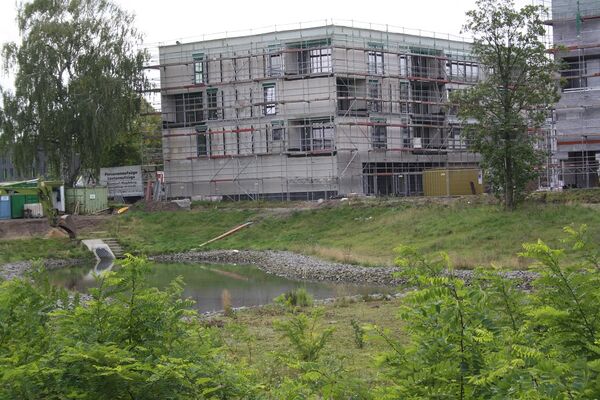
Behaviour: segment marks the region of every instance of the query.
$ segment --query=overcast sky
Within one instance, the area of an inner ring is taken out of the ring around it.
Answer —
[[[316,0],[279,1],[259,0],[171,0],[167,1],[147,0],[114,0],[123,8],[135,14],[137,28],[145,34],[145,41],[150,48],[154,48],[160,43],[171,43],[178,39],[183,42],[201,38],[205,34],[263,28],[277,25],[280,30],[284,25],[302,22],[313,22],[335,20],[360,21],[458,35],[464,20],[464,15],[467,10],[474,8],[475,0],[405,0],[383,1],[350,0],[338,1]],[[16,24],[16,0],[0,0],[0,43],[18,40]],[[0,72],[0,85],[7,86],[7,77]],[[530,4],[533,0],[516,0],[517,5]]]

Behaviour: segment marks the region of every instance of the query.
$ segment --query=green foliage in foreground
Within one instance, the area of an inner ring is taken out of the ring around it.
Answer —
[[[144,259],[129,257],[119,271],[99,276],[100,284],[85,304],[48,284],[43,273],[0,283],[0,398],[43,399],[341,399],[600,399],[600,249],[591,242],[586,228],[567,228],[564,249],[553,249],[541,241],[523,245],[523,256],[537,260],[535,270],[539,275],[531,284],[506,277],[502,270],[477,270],[468,283],[450,265],[448,256],[426,257],[409,247],[399,247],[398,264],[403,267],[401,274],[413,290],[406,293],[400,313],[406,335],[399,339],[376,326],[365,327],[352,323],[357,348],[372,345],[363,339],[383,338],[390,350],[378,358],[381,380],[367,381],[363,375],[348,371],[348,358],[331,352],[332,329],[322,322],[323,310],[282,307],[290,312],[274,326],[287,348],[265,356],[252,351],[254,338],[243,326],[237,326],[236,336],[246,344],[247,359],[237,358],[226,351],[218,328],[207,328],[182,296],[181,282],[175,280],[165,292],[145,285],[147,265]],[[258,357],[267,357],[272,365],[256,362]],[[260,364],[269,371],[257,371]],[[356,357],[368,355],[357,350]]]
[[[524,245],[523,256],[536,259],[539,278],[534,281],[532,292],[525,292],[517,287],[518,281],[507,279],[497,272],[482,271],[468,284],[450,268],[447,257],[427,259],[407,247],[400,248],[399,264],[405,267],[403,274],[417,289],[407,295],[401,315],[407,322],[408,344],[394,343],[393,351],[381,359],[395,385],[379,389],[378,398],[435,399],[597,399],[600,395],[600,253],[590,245],[584,227],[580,231],[567,227],[569,251],[552,249],[541,241]]]
[[[70,298],[66,292],[49,285],[43,274],[37,273],[29,279],[19,279],[3,282],[0,288],[0,398],[23,399],[200,399],[253,398],[247,378],[224,361],[221,349],[212,332],[198,323],[196,313],[189,310],[190,302],[181,298],[182,290],[180,282],[175,281],[165,292],[145,286],[146,262],[142,259],[129,257],[119,271],[106,274],[100,278],[100,287],[91,291],[91,299],[84,305],[76,298]]]
[[[276,322],[276,329],[280,331],[290,342],[293,348],[296,352],[300,360],[305,361],[316,361],[321,351],[333,332],[333,329],[326,329],[322,331],[318,330],[318,325],[319,317],[322,316],[322,310],[317,308],[313,310],[312,314],[310,317],[305,314],[292,315],[288,320]]]
[[[330,340],[334,329],[322,327],[323,308],[315,308],[309,314],[299,313],[291,313],[286,320],[275,321],[275,328],[291,345],[293,351],[281,355],[278,359],[279,364],[286,367],[288,371],[270,389],[269,398],[276,399],[372,399],[368,388],[361,379],[348,373],[343,358],[335,356],[326,357],[322,353],[325,346]]]

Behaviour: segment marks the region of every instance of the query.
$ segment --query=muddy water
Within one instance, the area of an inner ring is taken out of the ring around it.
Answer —
[[[391,288],[334,283],[296,281],[268,274],[254,266],[221,264],[186,264],[180,263],[160,264],[152,264],[152,271],[149,277],[149,284],[159,288],[164,288],[174,279],[179,276],[183,277],[185,284],[184,297],[193,299],[196,303],[196,309],[202,312],[222,310],[223,306],[222,301],[224,291],[228,291],[233,307],[264,305],[272,302],[275,297],[294,288],[303,287],[317,299],[361,294],[362,295],[386,292]],[[50,279],[54,284],[85,293],[92,287],[96,286],[95,273],[102,269],[110,269],[110,266],[98,266],[94,269],[87,267],[76,267],[59,269],[50,272]]]

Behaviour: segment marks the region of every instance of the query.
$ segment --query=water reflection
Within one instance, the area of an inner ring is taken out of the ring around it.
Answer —
[[[114,260],[110,259],[100,259],[95,266],[92,271],[97,274],[112,270],[112,268],[114,265]]]
[[[103,248],[100,247],[95,249],[95,252],[97,256],[97,261],[95,266],[81,279],[87,282],[92,286],[95,284],[96,276],[113,269],[115,259],[113,255]]]
[[[389,292],[389,288],[373,286],[363,286],[335,283],[296,281],[268,274],[254,266],[218,264],[173,264],[153,264],[148,280],[149,284],[156,287],[165,288],[175,277],[182,276],[185,283],[184,297],[190,298],[196,301],[196,307],[200,312],[222,310],[229,304],[233,307],[250,306],[267,304],[280,294],[298,287],[303,287],[317,299],[336,297],[348,295]],[[103,271],[110,270],[114,267],[99,263],[93,269],[80,267],[67,268],[55,270],[50,273],[51,282],[69,289],[85,292],[96,285],[94,276]]]

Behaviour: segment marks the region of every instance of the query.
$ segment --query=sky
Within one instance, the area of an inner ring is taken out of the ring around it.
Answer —
[[[330,21],[352,21],[394,26],[427,31],[459,35],[466,11],[475,8],[475,0],[402,0],[371,2],[364,0],[346,0],[342,1],[312,0],[283,1],[263,0],[170,0],[166,1],[150,0],[113,0],[124,9],[136,15],[136,26],[145,36],[145,43],[152,51],[160,44],[173,43],[177,40],[184,42],[202,39],[202,35],[225,32],[231,37],[238,31],[278,26],[279,31],[287,26],[298,27],[298,23],[315,23]],[[18,33],[15,20],[16,16],[16,0],[0,0],[0,43],[18,40]],[[0,71],[0,86],[9,86],[10,78]],[[518,6],[531,3],[532,0],[515,0]]]

